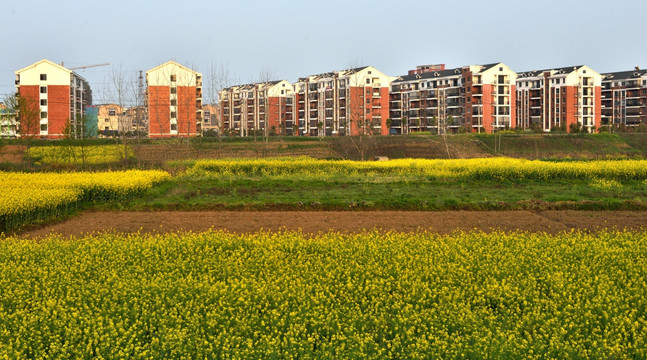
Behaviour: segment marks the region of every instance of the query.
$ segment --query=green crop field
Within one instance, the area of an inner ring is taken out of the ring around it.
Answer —
[[[107,206],[130,209],[379,209],[434,210],[460,209],[471,210],[545,209],[613,209],[639,210],[647,208],[647,160],[551,161],[534,161],[504,158],[445,160],[408,159],[379,162],[367,162],[320,160],[309,158],[274,158],[268,159],[204,160],[173,163],[176,168],[181,168],[173,180],[160,186],[149,189],[142,197],[130,202],[120,202]]]

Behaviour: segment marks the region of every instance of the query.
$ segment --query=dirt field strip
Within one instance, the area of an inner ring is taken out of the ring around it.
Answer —
[[[593,231],[603,228],[612,228],[638,230],[646,228],[647,222],[647,212],[615,211],[545,211],[541,212],[521,211],[449,211],[435,212],[413,211],[260,211],[256,212],[228,211],[183,212],[179,211],[139,212],[96,212],[88,211],[64,222],[26,231],[19,235],[31,237],[40,237],[52,233],[57,233],[66,236],[74,236],[106,231],[156,233],[183,231],[203,232],[212,229],[222,229],[238,233],[255,232],[261,230],[301,230],[306,233],[318,233],[332,230],[347,233],[357,232],[366,229],[394,230],[404,232],[427,230],[444,234],[459,230],[469,231],[474,230],[490,231],[497,229],[508,231],[519,230],[554,233],[576,229]]]

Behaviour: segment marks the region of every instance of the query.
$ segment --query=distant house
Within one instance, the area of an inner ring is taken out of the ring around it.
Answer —
[[[209,131],[213,131],[217,133],[220,133],[221,128],[220,124],[220,120],[219,105],[203,105],[203,114],[202,131],[204,132]]]
[[[131,129],[131,121],[126,114],[126,109],[116,104],[102,104],[97,106],[98,110],[97,118],[98,120],[98,132],[103,135],[109,134],[110,137],[114,134],[125,133]]]

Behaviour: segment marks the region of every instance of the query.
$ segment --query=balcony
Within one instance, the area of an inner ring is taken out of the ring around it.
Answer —
[[[640,82],[638,81],[627,81],[625,87],[628,88],[639,88],[640,86]]]

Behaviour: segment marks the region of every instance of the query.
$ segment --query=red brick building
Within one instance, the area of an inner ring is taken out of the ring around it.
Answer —
[[[399,134],[427,131],[437,134],[448,132],[489,132],[515,127],[515,85],[516,73],[502,63],[493,64],[467,66],[459,68],[440,70],[431,70],[431,66],[421,67],[397,78],[391,84],[390,104],[391,132]],[[436,66],[445,68],[443,64]]]
[[[196,136],[199,132],[202,121],[202,75],[173,61],[169,61],[146,72],[148,124],[148,137]]]
[[[389,114],[388,104],[389,84],[393,78],[388,76],[371,66],[357,68],[314,75],[299,79],[295,86],[295,99],[298,131],[297,135],[318,136],[353,135],[365,134],[380,135],[388,135],[387,121]]]
[[[431,65],[420,65],[416,67],[416,69],[408,71],[408,75],[422,74],[423,73],[439,71],[445,70],[445,64],[433,64]]]
[[[535,128],[548,132],[556,129],[570,131],[578,127],[587,132],[596,132],[601,122],[601,75],[587,66],[581,65],[561,68],[529,71],[518,73],[517,80],[517,126],[526,129]]]
[[[23,135],[30,135],[51,138],[59,138],[65,135],[66,128],[74,135],[76,126],[82,126],[80,123],[81,117],[85,115],[85,109],[92,104],[92,92],[87,81],[71,70],[45,59],[15,72],[16,76],[15,82],[17,95],[23,98],[25,110],[18,116],[22,119],[20,127]]]
[[[223,89],[219,94],[220,116],[224,133],[228,133],[239,136],[251,136],[255,133],[260,136],[265,134],[294,135],[294,88],[288,81],[280,80],[268,82],[238,85]]]

